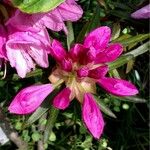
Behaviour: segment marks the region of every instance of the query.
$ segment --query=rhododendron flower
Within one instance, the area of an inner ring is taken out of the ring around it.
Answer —
[[[131,18],[132,17],[136,19],[146,19],[150,18],[150,4],[149,4],[145,6],[131,14]]]
[[[79,5],[74,1],[76,0],[66,0],[65,2],[59,5],[59,6],[52,10],[46,13],[28,14],[22,12],[18,10],[17,10],[15,14],[7,23],[7,24],[11,24],[11,25],[23,30],[26,30],[28,26],[28,29],[32,29],[31,26],[33,26],[35,27],[40,25],[40,27],[46,26],[48,28],[54,31],[59,31],[64,30],[67,34],[67,30],[64,21],[76,21],[80,19],[83,13],[83,11]],[[38,26],[37,31],[39,28]]]
[[[48,34],[46,29],[44,28],[40,30],[39,31],[39,32],[24,31],[20,31],[16,29],[11,26],[8,26],[8,38],[6,42],[6,50],[7,56],[11,66],[16,68],[18,75],[23,78],[27,75],[25,74],[31,71],[31,70],[35,68],[35,62],[40,66],[44,68],[48,67],[49,66],[48,57],[48,51],[47,51],[50,47],[50,42]]]
[[[115,78],[106,77],[108,70],[107,62],[111,62],[115,60],[122,53],[123,49],[122,45],[118,43],[110,44],[109,43],[110,38],[111,34],[110,28],[105,26],[96,29],[87,35],[85,39],[83,44],[75,44],[68,53],[65,50],[60,42],[53,40],[51,47],[51,53],[58,64],[49,77],[49,79],[53,86],[59,83],[65,82],[66,86],[53,100],[53,106],[59,109],[64,109],[68,107],[70,102],[75,98],[81,103],[82,109],[82,117],[85,124],[91,133],[96,139],[100,138],[103,131],[104,125],[104,121],[102,115],[98,106],[94,99],[94,96],[91,94],[96,94],[96,83],[98,84],[107,91],[114,95],[125,96],[134,95],[138,93],[138,91],[134,85],[127,81]],[[19,114],[19,109],[24,107],[21,105],[22,99],[20,95],[22,95],[22,92],[19,92],[15,98],[9,108],[10,112]],[[25,98],[27,103],[31,101],[33,92],[28,93],[28,88],[24,90],[27,91],[26,95],[31,98]],[[37,99],[37,103],[39,104],[39,100],[43,102],[43,99]],[[36,109],[38,105],[34,105],[30,104]],[[23,113],[25,114],[31,112],[30,110]],[[34,99],[35,103],[36,103],[35,97]],[[39,89],[39,91],[43,89]],[[37,95],[39,95],[37,91]]]

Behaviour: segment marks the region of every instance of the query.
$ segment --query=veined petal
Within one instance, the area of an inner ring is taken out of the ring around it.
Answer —
[[[106,78],[102,78],[96,82],[107,91],[111,93],[112,94],[120,96],[127,96],[134,95],[138,94],[138,91],[136,87],[131,83],[125,80],[114,78],[108,78],[104,77]]]
[[[145,6],[131,14],[131,17],[137,19],[146,19],[150,18],[150,4],[149,4]]]
[[[10,64],[11,66],[16,68],[18,75],[22,78],[24,78],[25,77],[27,73],[31,71],[31,69],[34,69],[35,67],[35,65],[32,60],[28,53],[24,52],[26,51],[12,49],[11,47],[7,47],[7,53],[8,59],[10,62]],[[9,44],[8,42],[7,44]],[[21,47],[20,48],[21,50]]]
[[[53,90],[53,88],[51,84],[45,84],[41,85],[34,85],[26,88],[20,91],[15,97],[11,103],[8,109],[9,109],[10,113],[21,114],[27,114],[32,112],[36,110],[41,104],[44,100]]]
[[[88,76],[95,79],[99,79],[102,78],[107,74],[108,70],[108,66],[102,66],[98,67],[94,69],[89,71],[89,75]]]
[[[53,102],[53,106],[59,109],[63,109],[62,110],[66,109],[69,105],[70,101],[70,97],[71,91],[69,88],[67,88],[63,89],[54,99]]]
[[[12,17],[11,17],[7,20],[6,25],[9,26],[7,27],[12,26],[21,31],[27,31],[36,32],[40,31],[43,27],[38,23],[38,19],[37,19],[34,17],[32,17],[37,15],[34,15],[21,12],[19,9],[17,9]]]
[[[94,99],[92,95],[88,93],[87,92],[84,96],[83,104],[82,109],[82,116],[85,124],[93,136],[94,138],[99,139],[102,133],[103,133],[104,123],[103,118],[98,106],[94,100]]]
[[[58,6],[56,9],[58,9],[64,21],[76,21],[80,19],[83,13],[83,11],[81,7],[74,1],[73,2],[69,1],[65,1],[65,2]]]
[[[45,51],[43,47],[43,49],[39,49],[39,47],[33,45],[32,47],[31,45],[29,50],[28,48],[28,52],[30,55],[35,61],[38,65],[44,68],[47,68],[49,65],[48,59],[48,55],[46,51]]]
[[[65,30],[67,30],[63,21],[63,19],[58,9],[58,8],[55,9],[47,13],[44,13],[36,15],[35,17],[39,18],[39,20],[40,24],[41,24],[54,31],[61,31],[63,29],[66,33],[67,31]]]
[[[84,46],[89,47],[87,48],[93,47],[98,51],[96,52],[101,51],[103,51],[106,47],[110,40],[111,32],[110,28],[106,26],[102,26],[104,27],[100,27],[94,30],[87,35],[84,41]]]
[[[101,63],[111,62],[115,60],[120,56],[123,51],[123,46],[121,44],[117,43],[113,44],[112,44],[102,52],[99,52],[96,57],[95,62],[96,64]]]
[[[52,56],[58,61],[62,61],[66,56],[67,54],[65,50],[60,42],[56,40],[54,40],[52,41],[51,52]]]

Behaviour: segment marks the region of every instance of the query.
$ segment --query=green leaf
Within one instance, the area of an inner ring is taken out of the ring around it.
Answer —
[[[74,33],[72,23],[68,21],[67,23],[68,31],[67,38],[67,42],[68,50],[70,50],[70,47],[74,40]]]
[[[114,118],[117,118],[113,112],[105,105],[106,104],[102,102],[102,100],[95,96],[96,101],[100,107],[101,112],[102,111],[107,115]]]
[[[12,0],[13,5],[18,8],[22,11],[28,13],[36,13],[43,12],[47,12],[55,8],[59,5],[65,1],[63,0]]]
[[[108,63],[109,69],[110,70],[116,69],[117,68],[129,62],[129,60],[130,60],[148,51],[149,51],[149,46],[150,42],[146,42],[146,43],[133,50],[132,51],[127,53],[123,55],[115,61],[111,63]]]
[[[50,112],[50,114],[47,122],[46,127],[44,134],[44,143],[46,143],[48,141],[49,137],[52,132],[52,129],[56,121],[59,111],[59,110],[53,107],[51,107]]]
[[[125,39],[121,39],[119,38],[113,41],[114,42],[118,42],[124,45],[125,46],[129,46],[129,45],[137,43],[145,40],[149,38],[150,36],[150,34],[139,34],[139,35],[131,37]]]
[[[120,97],[112,95],[114,96],[111,97],[118,99],[119,100],[131,102],[138,103],[145,103],[147,101],[145,99],[133,96],[125,97]]]

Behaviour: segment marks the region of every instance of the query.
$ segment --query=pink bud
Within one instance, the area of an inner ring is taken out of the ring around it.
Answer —
[[[53,40],[52,44],[51,48],[52,46],[51,52],[52,56],[58,61],[62,61],[62,58],[63,60],[66,56],[66,52],[65,49],[64,49],[62,44],[58,41],[57,40]]]
[[[59,109],[63,109],[62,110],[66,109],[69,105],[70,101],[70,97],[71,91],[69,88],[67,88],[63,89],[54,99],[53,102],[53,106]]]
[[[11,103],[8,109],[9,109],[10,113],[21,114],[27,114],[32,112],[36,110],[41,104],[44,100],[53,90],[53,88],[51,84],[45,84],[41,85],[34,85],[26,88],[20,91],[15,97]]]

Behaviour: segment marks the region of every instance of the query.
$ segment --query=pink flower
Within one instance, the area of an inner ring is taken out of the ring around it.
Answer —
[[[8,36],[5,46],[6,51],[7,55],[9,61],[11,66],[16,68],[17,72],[20,77],[24,78],[28,72],[35,68],[35,63],[44,68],[46,68],[49,66],[48,57],[48,50],[50,47],[50,42],[48,34],[46,29],[45,28],[41,29],[37,32],[25,31],[21,31],[16,29],[11,26],[7,26],[8,33],[7,37]]]
[[[140,9],[131,14],[131,17],[137,19],[146,19],[150,18],[150,4],[147,5]]]
[[[49,79],[53,85],[58,85],[59,81],[65,82],[66,86],[54,99],[53,104],[56,108],[63,109],[63,110],[69,106],[70,101],[76,97],[79,102],[81,103],[82,107],[82,117],[84,122],[86,126],[89,130],[92,135],[98,140],[103,132],[104,124],[103,118],[98,106],[94,100],[92,94],[96,94],[96,83],[97,83],[106,90],[112,94],[121,96],[125,96],[134,95],[138,93],[138,91],[134,85],[127,81],[123,80],[106,77],[108,71],[108,67],[106,63],[113,61],[122,53],[123,47],[119,43],[109,44],[111,33],[110,28],[105,26],[96,29],[87,35],[84,41],[84,44],[75,44],[68,53],[65,50],[60,42],[53,40],[51,47],[51,54],[55,59],[57,63],[57,67],[56,68],[49,77]],[[22,101],[20,97],[18,101]],[[20,103],[16,103],[16,105],[20,105]]]
[[[36,27],[40,25],[41,28],[45,27],[45,26],[50,29],[54,31],[59,31],[64,30],[67,34],[67,30],[64,21],[76,21],[80,19],[83,13],[82,9],[81,8],[75,1],[76,0],[66,0],[65,2],[61,4],[57,7],[51,11],[47,13],[43,13],[33,14],[31,15],[23,13],[18,10],[17,10],[15,14],[7,23],[8,24],[16,27],[20,29],[25,30],[28,28],[28,30],[32,30],[31,26],[32,26]],[[38,30],[39,28],[40,27],[36,28]]]

